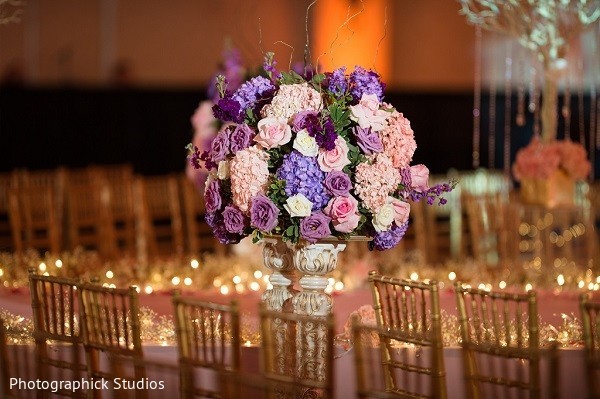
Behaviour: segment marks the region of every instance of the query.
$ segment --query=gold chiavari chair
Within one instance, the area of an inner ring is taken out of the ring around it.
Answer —
[[[32,267],[29,271],[29,278],[34,328],[33,332],[36,348],[37,376],[44,381],[58,380],[65,381],[71,381],[80,380],[87,377],[83,344],[77,318],[77,280],[36,274],[36,270]],[[87,397],[87,391],[61,390],[54,394],[63,396],[78,397]],[[45,397],[49,396],[49,392],[44,392],[41,396]]]
[[[443,346],[441,326],[441,314],[438,285],[436,281],[424,282],[397,279],[377,274],[375,271],[371,271],[368,278],[372,291],[377,325],[388,332],[380,337],[382,363],[386,392],[393,392],[405,397],[422,397],[447,398],[445,365],[443,355]],[[414,348],[406,347],[411,345],[427,352],[427,356],[414,356]]]
[[[135,287],[130,287],[126,289],[111,288],[89,283],[79,285],[79,301],[83,341],[86,350],[88,370],[88,376],[92,378],[113,380],[113,378],[120,378],[125,374],[112,359],[114,355],[132,358],[133,362],[138,359],[143,359],[143,351],[141,341],[138,294]],[[134,364],[134,379],[138,381],[146,378],[146,370],[139,364]],[[104,353],[109,357],[110,371],[101,367],[100,353]],[[136,390],[136,398],[147,398],[147,390]],[[101,397],[101,391],[93,390],[94,397]],[[124,394],[123,390],[115,390],[115,395]]]
[[[263,305],[260,309],[261,341],[260,364],[261,372],[265,380],[265,388],[268,398],[333,398],[334,388],[333,374],[334,368],[333,357],[334,343],[334,324],[333,315],[321,316],[312,316],[268,310]]]
[[[466,394],[469,399],[482,398],[497,398],[526,397],[534,399],[544,397],[554,398],[558,396],[558,360],[555,345],[545,349],[540,348],[536,292],[532,290],[525,294],[489,291],[466,287],[456,281],[455,286],[461,338]],[[548,362],[547,373],[548,389],[546,393],[542,391],[541,363],[545,356]]]
[[[187,297],[182,297],[177,290],[173,297],[175,321],[175,328],[177,337],[179,362],[181,371],[180,378],[180,392],[182,398],[202,397],[219,398],[231,396],[238,396],[233,393],[225,394],[226,381],[220,380],[215,386],[212,382],[226,372],[235,372],[239,370],[241,353],[240,344],[240,330],[239,307],[236,301],[228,305],[218,304]]]
[[[164,397],[171,396],[171,399],[186,398],[176,394],[179,381],[180,368],[178,364],[174,362],[166,361],[162,359],[134,358],[128,356],[118,355],[112,355],[111,361],[115,368],[121,371],[115,382],[115,389],[120,391],[118,395],[119,399],[137,399],[141,394],[137,391],[143,391],[146,396],[153,397]],[[135,369],[145,369],[147,377],[145,380],[135,380]]]
[[[583,337],[585,352],[585,362],[588,390],[588,398],[600,398],[600,302],[592,302],[590,295],[587,293],[580,296],[580,306],[583,328]]]

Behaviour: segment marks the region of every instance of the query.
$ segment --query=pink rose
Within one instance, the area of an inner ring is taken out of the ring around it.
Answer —
[[[402,201],[396,198],[392,197],[388,197],[388,203],[391,204],[394,210],[394,220],[397,226],[402,226],[408,221],[410,212],[410,205],[408,202]]]
[[[349,233],[355,229],[358,225],[360,218],[358,210],[358,201],[353,196],[349,195],[348,197],[336,197],[332,198],[324,209],[324,213],[332,219],[332,223],[335,230],[344,233]]]
[[[343,138],[338,136],[335,142],[335,146],[332,150],[328,151],[321,149],[318,156],[318,163],[322,171],[326,172],[330,172],[333,170],[341,171],[346,165],[351,164],[347,154],[349,150],[348,146],[346,142]]]
[[[383,129],[386,125],[386,121],[390,113],[384,110],[380,110],[380,104],[377,95],[373,94],[363,94],[359,102],[359,104],[349,107],[351,111],[351,119],[358,123],[359,126],[364,129],[369,128],[374,132],[377,132]]]
[[[292,135],[290,126],[287,124],[287,120],[283,118],[267,117],[259,121],[257,125],[258,133],[255,137],[254,140],[264,148],[269,149],[283,145],[287,143],[291,140]]]
[[[418,164],[420,165],[410,166],[411,184],[411,188],[418,192],[426,192],[429,188],[428,182],[429,176],[429,171],[427,167],[422,164]]]

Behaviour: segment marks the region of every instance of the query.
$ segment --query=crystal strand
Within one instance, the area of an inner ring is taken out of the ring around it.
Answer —
[[[510,163],[511,127],[512,83],[512,40],[508,40],[506,45],[505,68],[505,101],[504,124],[504,136],[503,161],[504,173],[508,176],[510,172]]]
[[[565,87],[564,98],[563,105],[561,110],[561,114],[564,119],[564,139],[571,139],[570,129],[571,131],[571,86],[570,88],[571,83],[570,74],[567,72]]]
[[[540,134],[540,88],[538,84],[534,88],[532,95],[532,99],[530,105],[530,110],[534,113],[533,135],[539,138]],[[532,67],[533,80],[537,83],[537,72],[535,68],[536,67]]]
[[[475,56],[474,79],[474,95],[473,118],[473,148],[472,152],[473,168],[478,168],[480,165],[480,143],[481,139],[480,135],[481,131],[481,118],[480,114],[481,108],[481,83],[482,79],[481,75],[482,59],[482,33],[481,26],[477,24],[475,31]]]
[[[596,92],[596,88],[595,83],[593,78],[591,82],[590,93],[590,123],[589,146],[589,155],[591,163],[592,168],[590,174],[590,179],[594,181],[595,154],[595,150],[596,128],[596,123],[598,123],[596,119],[597,114],[596,109],[597,103]]]
[[[579,79],[578,86],[578,95],[579,133],[579,137],[581,145],[585,147],[585,127],[584,104],[584,81],[583,60],[583,56],[580,56],[577,65]]]
[[[516,125],[520,127],[524,126],[526,121],[525,112],[525,63],[524,56],[522,56],[522,47],[518,45],[517,50],[517,58],[518,64],[517,68],[519,76],[518,75],[517,100],[517,106]]]
[[[488,169],[495,169],[495,143],[496,139],[495,135],[496,113],[496,93],[495,70],[496,68],[494,63],[492,60],[490,68],[490,74],[489,105],[489,116],[488,137],[489,135],[488,144]]]

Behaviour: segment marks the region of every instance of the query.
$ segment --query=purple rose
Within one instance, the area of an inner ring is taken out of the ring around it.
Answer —
[[[358,126],[352,130],[355,136],[359,147],[364,153],[370,155],[374,153],[379,153],[383,151],[383,145],[379,136],[377,133],[372,131],[370,127],[368,128],[362,128]]]
[[[229,140],[231,153],[235,153],[241,150],[248,148],[252,143],[255,133],[246,123],[241,125],[237,125],[233,130],[230,135]]]
[[[211,157],[213,162],[218,162],[224,160],[229,153],[229,145],[228,128],[224,128],[216,135],[211,144]]]
[[[259,194],[253,198],[252,197],[250,212],[250,221],[252,226],[264,232],[269,232],[278,225],[278,216],[280,212],[276,205],[266,196],[263,194]]]
[[[328,192],[330,192],[334,196],[348,196],[349,192],[352,187],[351,181],[348,175],[341,171],[333,170],[327,174],[324,181],[324,185]]]
[[[310,242],[310,243],[314,243],[320,239],[331,235],[331,231],[329,225],[331,218],[327,216],[321,211],[317,211],[309,216],[304,218],[300,224],[300,231],[301,237]]]
[[[243,234],[244,228],[246,224],[244,215],[238,208],[234,206],[229,205],[224,208],[223,215],[224,225],[226,230],[231,233]]]
[[[205,204],[205,208],[208,213],[212,213],[216,212],[221,209],[222,204],[222,200],[220,190],[220,184],[219,180],[212,180],[207,186],[204,194]]]

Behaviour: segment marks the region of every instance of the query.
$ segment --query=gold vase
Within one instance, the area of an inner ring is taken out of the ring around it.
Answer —
[[[568,176],[567,173],[558,168],[548,179],[526,178],[522,178],[520,193],[522,202],[526,204],[535,205],[539,205],[551,208],[558,206],[573,205],[574,201],[575,185],[575,180]]]

